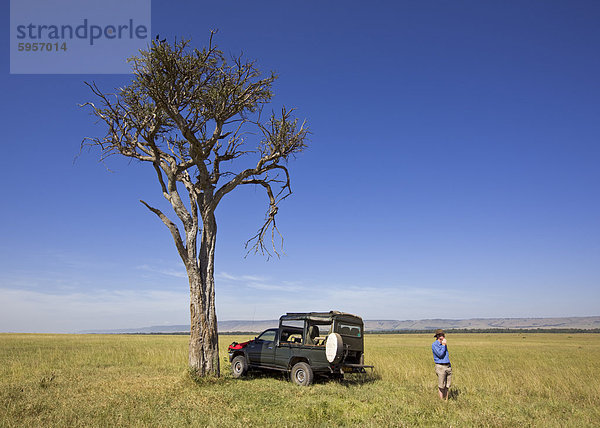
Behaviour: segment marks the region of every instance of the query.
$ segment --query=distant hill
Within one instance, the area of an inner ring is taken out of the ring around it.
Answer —
[[[90,333],[105,334],[128,334],[137,333],[141,334],[160,333],[182,333],[189,332],[191,326],[187,325],[163,325],[161,326],[154,326],[135,328],[104,330],[89,330],[80,332],[86,334]],[[269,328],[278,327],[278,320],[248,321],[239,321],[219,321],[218,326],[219,332],[225,333],[236,332],[261,332]]]
[[[365,320],[365,330],[371,332],[394,331],[427,330],[434,330],[438,328],[449,329],[471,329],[476,330],[485,329],[600,329],[600,316],[590,317],[540,318],[478,318],[461,320],[445,319],[403,320]],[[231,321],[218,321],[218,328],[220,333],[243,332],[260,332],[268,328],[277,327],[279,320],[262,320],[258,321],[238,320]],[[136,333],[144,334],[157,333],[180,333],[189,332],[189,325],[172,325],[168,326],[155,326],[136,328],[105,330],[90,330],[80,332],[85,333],[129,334]]]
[[[595,317],[576,317],[554,318],[478,318],[461,320],[443,319],[407,320],[403,321],[385,320],[383,321],[371,320],[365,320],[365,330],[370,331],[421,330],[432,330],[440,328],[447,329],[595,329],[600,328],[600,316]]]

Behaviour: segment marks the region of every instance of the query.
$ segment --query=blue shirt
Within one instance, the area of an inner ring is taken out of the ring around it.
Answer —
[[[450,364],[448,349],[447,351],[447,346],[440,344],[438,340],[435,340],[432,345],[433,356],[435,364]]]

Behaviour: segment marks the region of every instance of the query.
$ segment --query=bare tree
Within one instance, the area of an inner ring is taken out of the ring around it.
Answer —
[[[228,59],[212,42],[212,31],[209,46],[201,50],[192,48],[187,39],[170,43],[157,40],[137,57],[131,59],[134,76],[130,84],[111,94],[103,93],[95,83],[86,83],[100,101],[85,103],[106,127],[106,134],[100,138],[84,138],[82,146],[100,148],[102,161],[112,155],[122,155],[152,165],[164,198],[170,203],[177,219],[173,220],[159,209],[142,200],[140,202],[160,218],[170,232],[187,272],[189,281],[191,327],[189,349],[189,366],[198,376],[219,375],[217,323],[215,308],[214,261],[217,228],[215,210],[223,197],[240,185],[257,185],[265,191],[269,201],[265,222],[246,244],[248,250],[269,255],[274,251],[278,256],[275,238],[279,236],[275,220],[279,202],[291,194],[290,179],[286,161],[305,148],[308,132],[306,125],[293,118],[291,110],[283,108],[280,116],[273,114],[263,120],[261,114],[263,107],[273,98],[272,85],[278,76],[272,73],[264,77],[253,61],[245,59],[242,55]],[[178,224],[184,227],[183,237]],[[251,166],[242,170],[240,164]]]

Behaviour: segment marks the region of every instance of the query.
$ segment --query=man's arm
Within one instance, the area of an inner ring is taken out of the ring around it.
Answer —
[[[437,341],[432,344],[432,349],[434,354],[437,358],[442,359],[445,357],[447,350],[446,346],[441,344]]]

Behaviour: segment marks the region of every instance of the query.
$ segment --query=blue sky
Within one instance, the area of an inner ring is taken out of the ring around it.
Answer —
[[[278,225],[285,238],[285,257],[270,260],[245,254],[244,242],[254,234],[264,216],[266,200],[262,192],[251,188],[236,190],[219,206],[216,269],[218,318],[223,319],[273,319],[288,311],[336,309],[356,313],[367,319],[398,319],[599,315],[600,292],[600,140],[600,4],[596,2],[520,1],[342,2],[179,2],[152,1],[152,34],[167,38],[190,37],[196,47],[206,44],[210,28],[218,28],[217,43],[224,51],[256,58],[261,68],[278,72],[273,107],[294,106],[299,117],[308,119],[312,132],[309,149],[290,163],[294,194],[280,205]],[[71,332],[80,330],[188,323],[188,288],[186,276],[165,226],[138,201],[159,202],[162,196],[148,167],[115,158],[108,162],[111,172],[98,162],[98,152],[84,152],[75,160],[82,137],[100,134],[88,112],[77,105],[93,98],[83,81],[94,81],[107,92],[128,82],[128,75],[9,75],[9,44],[0,45],[2,129],[0,239],[0,331]],[[2,2],[3,38],[9,40],[8,2]]]

